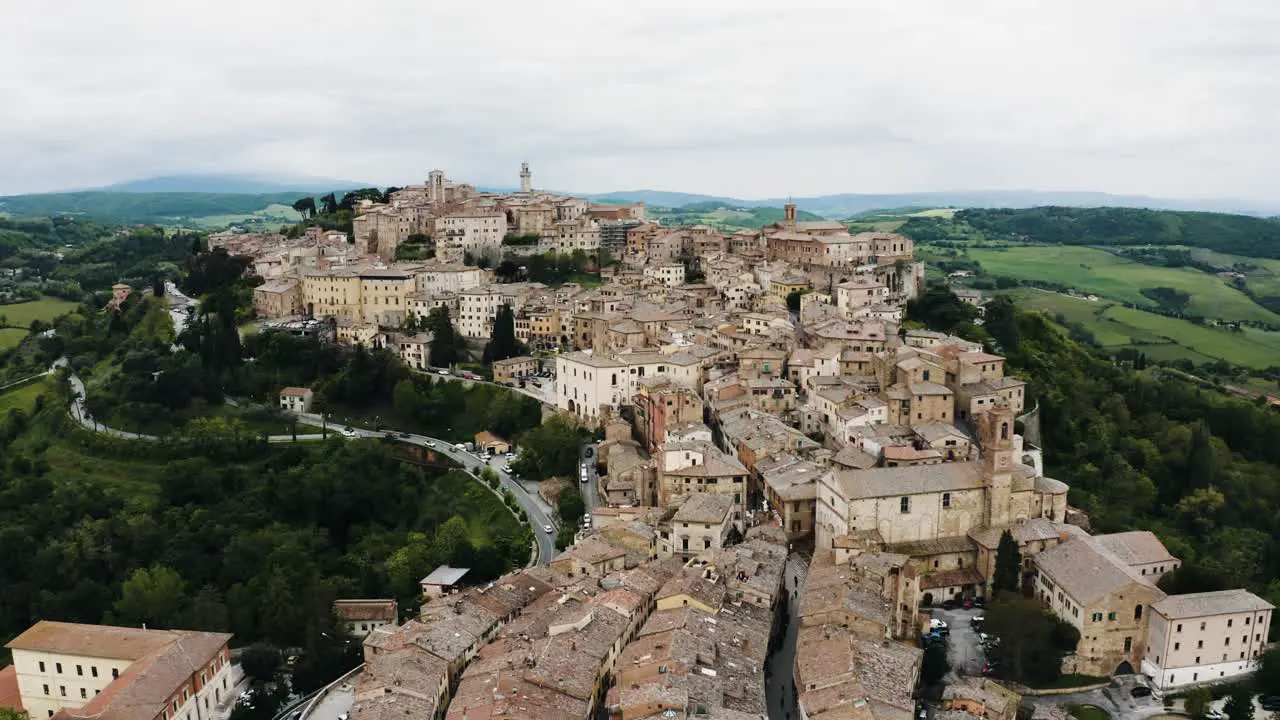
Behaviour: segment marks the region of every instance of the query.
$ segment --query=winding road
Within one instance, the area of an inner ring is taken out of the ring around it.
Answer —
[[[539,564],[547,564],[556,555],[555,538],[555,525],[548,510],[517,480],[499,467],[492,467],[498,476],[501,488],[510,491],[525,512],[537,544]],[[353,436],[361,438],[383,438],[390,434],[396,435],[399,441],[431,448],[457,462],[473,475],[478,477],[479,470],[485,463],[479,458],[466,451],[457,449],[449,440],[413,434],[403,434],[390,429],[375,431],[352,428]],[[68,378],[72,392],[72,398],[69,413],[80,425],[91,431],[123,439],[143,441],[159,440],[156,436],[126,431],[109,427],[93,419],[84,406],[85,389],[82,380],[73,372],[69,372]],[[319,433],[296,435],[297,440],[321,440],[329,435],[342,436],[341,426],[326,421],[318,414],[294,414],[300,423],[328,429]],[[268,436],[268,443],[292,443],[296,438],[291,434]],[[54,372],[68,365],[64,356],[55,361],[49,372]]]
[[[538,564],[548,564],[556,554],[556,528],[549,509],[510,474],[498,467],[490,467],[498,476],[501,488],[510,492],[524,511],[536,541]],[[72,393],[69,415],[82,426],[91,431],[122,439],[144,441],[160,440],[157,436],[131,432],[108,427],[91,417],[84,405],[85,389],[83,382],[69,367],[67,357],[62,357],[55,361],[48,372],[54,373],[66,367]],[[445,439],[399,432],[391,429],[376,431],[352,428],[355,438],[383,438],[393,434],[401,442],[428,447],[452,459],[478,479],[480,467],[486,464],[478,457],[455,447],[453,443]],[[319,433],[272,435],[266,439],[272,443],[284,443],[305,440],[322,440],[330,434],[344,436],[341,426],[327,421],[320,414],[292,413],[300,423],[327,429]],[[182,294],[172,283],[167,283],[166,293],[171,305],[170,312],[177,334],[183,330],[190,310],[199,302]]]

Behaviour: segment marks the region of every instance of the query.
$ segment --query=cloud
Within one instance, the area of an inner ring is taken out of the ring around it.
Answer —
[[[435,166],[478,184],[514,185],[520,160],[531,161],[538,186],[583,191],[654,188],[751,197],[1003,187],[1097,190],[1170,196],[1268,198],[1279,161],[1280,6],[1243,0],[1130,0],[1121,4],[1102,0],[919,0],[836,2],[796,6],[747,0],[684,3],[514,2],[448,4],[393,0],[342,3],[325,0],[230,0],[203,4],[124,0],[85,3],[10,3],[0,15],[0,194],[85,186],[155,174],[225,172],[340,177],[391,184],[419,181]]]

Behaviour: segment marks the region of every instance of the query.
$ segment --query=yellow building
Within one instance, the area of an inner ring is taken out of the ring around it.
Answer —
[[[228,712],[236,697],[236,687],[243,675],[239,667],[232,664],[228,645],[231,635],[205,632],[153,630],[40,621],[5,646],[12,652],[22,705],[32,718],[66,719],[88,717],[188,720],[210,717],[213,711]]]
[[[304,273],[301,282],[301,301],[303,310],[312,317],[334,317],[345,320],[391,326],[399,326],[410,309],[410,298],[417,291],[415,276],[409,272],[387,269],[356,272],[350,269],[312,271]]]

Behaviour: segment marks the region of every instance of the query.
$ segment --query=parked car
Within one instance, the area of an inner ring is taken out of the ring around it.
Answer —
[[[946,641],[942,634],[935,632],[931,632],[922,636],[922,645],[927,646],[939,643],[945,643]]]
[[[434,442],[435,441],[428,440],[426,441],[425,442],[425,446],[429,448],[435,448],[436,446]]]
[[[505,453],[505,457],[508,459],[514,459],[516,456],[515,452],[511,451],[509,451]]]
[[[971,626],[980,629],[984,623],[985,619],[984,615],[978,615],[973,617],[970,621]]]
[[[1261,695],[1258,699],[1261,706],[1266,711],[1271,712],[1280,711],[1280,694],[1275,695]]]
[[[950,628],[946,621],[936,618],[930,619],[930,630],[935,631],[946,630]]]
[[[506,473],[511,473],[512,469],[510,464],[504,464],[501,469]]]
[[[1150,687],[1143,685],[1135,685],[1130,691],[1131,696],[1136,698],[1141,697],[1146,697],[1151,696],[1152,692]]]
[[[355,438],[357,435],[356,431],[352,427],[348,426],[343,428],[341,432],[345,437],[350,438]]]
[[[440,369],[436,371],[439,375],[446,376],[450,375],[450,371],[446,369]]]
[[[407,439],[411,437],[411,434],[406,432],[401,432],[397,434],[400,439]]]

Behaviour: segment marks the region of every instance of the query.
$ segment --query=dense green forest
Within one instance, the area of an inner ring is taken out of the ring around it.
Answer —
[[[103,223],[118,225],[149,224],[170,224],[176,219],[208,216],[249,214],[273,204],[291,205],[299,197],[297,192],[253,194],[169,192],[151,193],[135,193],[86,191],[80,192],[22,195],[0,197],[0,211],[18,216],[77,216]]]
[[[0,478],[0,539],[11,559],[0,570],[0,636],[10,638],[39,618],[230,631],[239,643],[264,640],[282,647],[302,647],[320,663],[334,651],[331,602],[340,597],[398,597],[406,609],[417,606],[417,580],[443,562],[470,567],[480,581],[526,561],[531,537],[490,491],[458,471],[428,470],[393,460],[381,442],[332,440],[319,444],[268,446],[216,421],[193,428],[172,442],[140,448],[137,442],[98,437],[75,427],[65,413],[66,390],[46,396],[34,417],[12,412],[0,425],[5,461]],[[158,485],[138,494],[107,486],[91,474],[53,473],[43,455],[53,442],[105,463],[129,462],[159,475]],[[328,664],[315,670],[317,683],[337,675]]]
[[[958,211],[952,219],[921,217],[910,218],[899,230],[919,243],[973,238],[973,230],[990,240],[1076,245],[1180,245],[1206,248],[1226,253],[1264,258],[1280,258],[1280,221],[1247,216],[1202,212],[1151,210],[1132,208],[1079,208],[1049,206],[1025,209],[969,209]]]
[[[200,242],[198,235],[168,231],[158,227],[112,228],[92,221],[62,217],[22,219],[0,217],[0,267],[21,272],[14,278],[4,280],[5,288],[12,300],[31,299],[42,294],[80,302],[89,293],[104,291],[118,281],[145,288],[157,277],[175,278],[179,276],[182,263]]]
[[[1204,389],[1157,369],[1139,370],[1075,343],[1041,313],[1019,311],[1007,297],[996,297],[987,305],[983,326],[973,324],[973,309],[958,301],[948,289],[934,287],[908,307],[908,317],[929,327],[984,341],[1008,358],[1008,372],[1029,381],[1028,409],[1039,404],[1047,473],[1071,485],[1071,503],[1089,513],[1096,531],[1152,529],[1186,565],[1169,579],[1169,590],[1192,591],[1247,586],[1273,602],[1280,602],[1280,414],[1266,405]]]

